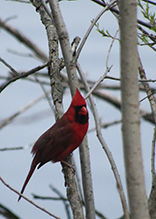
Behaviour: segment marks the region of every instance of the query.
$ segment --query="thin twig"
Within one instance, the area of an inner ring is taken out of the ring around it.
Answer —
[[[59,201],[68,202],[68,199],[60,193],[61,192],[52,186],[52,190],[58,194],[59,196],[59,198],[46,196],[43,196],[32,194],[34,199],[46,200]],[[107,219],[102,213],[95,209],[95,212],[98,217],[102,219]],[[82,205],[85,206],[84,200],[82,200]],[[65,209],[67,206],[67,211],[68,209],[68,204],[66,204]],[[68,217],[68,219],[72,218],[70,217]],[[50,186],[51,188],[51,185]]]
[[[100,124],[101,128],[108,128],[110,126],[118,124],[122,122],[121,118],[120,120],[116,120],[112,122]],[[91,128],[87,131],[89,132],[96,131],[96,127],[92,127],[94,128]]]
[[[81,201],[84,202],[84,198],[81,185],[81,181],[79,177],[78,170],[74,159],[74,155],[72,158],[72,162],[75,170],[75,175],[77,183],[80,196]]]
[[[20,150],[25,148],[21,146],[22,147],[18,147],[6,148],[0,148],[0,151],[3,151],[1,152],[5,151],[16,150]]]
[[[109,49],[108,52],[106,60],[106,67],[108,70],[108,62],[111,50],[114,42],[119,31],[119,29],[118,29],[115,34],[112,41]]]
[[[146,31],[139,25],[138,24],[138,29],[142,32],[144,36],[147,36],[152,42],[153,40],[154,45],[156,42],[156,37],[151,34],[150,34]],[[141,38],[140,37],[140,39],[141,39]]]
[[[49,96],[42,83],[37,77],[37,76],[34,75],[35,80],[39,83],[45,95],[50,107],[52,111],[53,112],[54,112],[54,108],[51,101],[51,97],[50,99]]]
[[[151,4],[156,5],[156,3],[152,1],[148,0],[143,0],[143,1],[148,3]]]
[[[156,93],[156,92],[152,92],[152,93],[146,96],[139,101],[139,103],[143,101],[148,98],[148,99]]]
[[[102,89],[99,89],[95,90],[93,94],[95,94],[93,95],[101,99],[106,101],[111,104],[115,107],[121,111],[121,100],[115,96],[114,96],[111,94],[107,92],[107,93],[101,90]],[[140,109],[140,116],[145,120],[155,125],[155,124],[152,114],[142,109]]]
[[[13,1],[21,3],[29,3],[30,5],[30,2],[25,0],[5,0],[8,1]]]
[[[70,219],[71,219],[71,215],[69,209],[70,206],[69,203],[68,199],[64,197],[62,193],[57,189],[51,185],[49,186],[60,198],[61,199],[62,199],[64,206],[66,210],[67,218]]]
[[[26,197],[22,194],[20,193],[8,184],[1,178],[3,177],[0,177],[1,182],[7,187],[15,193],[19,195],[23,198],[28,202],[33,205],[37,208],[51,216],[57,219],[61,219],[60,218],[51,213],[45,209],[41,207]]]
[[[111,166],[116,180],[119,193],[123,209],[124,214],[126,219],[129,219],[129,216],[127,204],[123,188],[119,173],[118,174],[118,170],[112,155],[102,135],[100,126],[100,122],[96,105],[92,96],[92,95],[89,96],[89,98],[94,117],[96,128],[96,130],[97,136],[107,156]],[[79,65],[77,65],[78,70],[82,81],[83,81],[87,94],[88,97],[88,94],[91,94],[90,90],[88,85],[86,81],[87,81],[84,74]]]
[[[36,56],[40,59],[45,62],[46,61],[48,60],[46,55],[30,40],[20,32],[6,23],[4,20],[3,22],[0,18],[0,27],[4,29],[17,39],[21,42],[31,50],[33,51]]]
[[[76,61],[77,60],[84,45],[88,37],[97,21],[98,21],[105,11],[109,10],[111,6],[112,7],[113,6],[116,1],[117,0],[112,1],[111,3],[104,7],[104,8],[96,17],[92,22],[86,33],[81,42],[79,48],[78,46],[77,52],[74,58],[75,63]]]
[[[5,83],[0,86],[0,92],[2,92],[10,83],[14,82],[19,79],[24,78],[36,72],[37,71],[38,71],[46,67],[47,65],[48,67],[48,62],[47,62],[42,65],[36,67],[32,69],[27,72],[22,72],[24,73],[19,74],[14,77],[9,78]]]
[[[87,99],[90,95],[97,87],[104,79],[109,71],[111,70],[112,66],[108,68],[107,69],[104,74],[104,75],[100,77],[98,81],[96,81],[94,85],[92,87],[88,92],[84,98]],[[80,69],[80,66],[77,62],[77,68]]]
[[[20,51],[20,52],[13,49],[7,49],[8,52],[15,55],[22,57],[27,57],[37,59],[37,57],[32,53],[25,53]]]
[[[151,24],[144,22],[138,19],[137,22],[142,25],[150,29],[153,27]],[[106,7],[107,4],[101,1],[97,0],[90,0],[104,7]],[[111,7],[110,10],[111,11],[117,14],[118,16],[119,14],[119,10],[115,9],[117,8]]]
[[[34,199],[47,200],[60,201],[68,201],[68,199],[67,198],[63,198],[59,197],[59,198],[54,197],[44,196],[37,195],[33,193],[32,194],[32,195]]]
[[[11,116],[6,119],[1,123],[0,128],[1,129],[9,123],[19,115],[27,110],[34,105],[40,101],[45,98],[45,94],[42,94],[42,95],[28,104],[24,107],[19,110]],[[49,92],[51,91],[47,92],[47,94],[51,93]]]
[[[18,74],[18,72],[10,65],[3,59],[0,57],[0,61],[6,66],[10,69],[14,76],[17,76]]]
[[[147,95],[150,105],[152,113],[154,118],[155,123],[156,125],[156,100],[154,96],[152,91],[151,90],[149,85],[148,82],[142,82],[143,85],[146,91]],[[142,79],[147,79],[146,76],[146,74],[143,68],[143,67],[139,54],[138,55],[139,65],[138,67],[141,80]]]
[[[19,216],[14,213],[13,213],[12,209],[11,209],[8,207],[7,207],[0,203],[0,216],[1,218],[10,219],[21,219]]]
[[[156,79],[140,79],[137,81],[142,82],[154,82],[152,83],[156,82]],[[118,78],[110,76],[106,76],[106,79],[117,80],[115,81],[120,81],[120,78]]]

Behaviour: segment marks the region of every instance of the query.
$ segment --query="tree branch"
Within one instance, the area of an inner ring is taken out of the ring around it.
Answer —
[[[128,207],[127,206],[126,200],[123,189],[122,183],[120,179],[120,176],[118,172],[117,167],[114,160],[112,155],[102,135],[101,130],[100,122],[96,105],[92,96],[91,94],[89,97],[89,98],[94,117],[96,127],[96,131],[98,139],[100,142],[106,154],[112,168],[117,184],[118,190],[119,192],[122,205],[124,214],[126,219],[129,219]],[[90,90],[85,78],[85,76],[82,70],[81,69],[80,65],[77,62],[77,67],[82,81],[83,81],[85,88],[85,89],[89,94],[90,92]],[[106,72],[108,72],[107,70]],[[88,94],[87,95],[88,97]]]
[[[58,2],[55,0],[51,0],[49,1],[53,16],[57,30],[59,38],[63,56],[69,80],[69,83],[72,95],[76,92],[75,91],[76,87],[78,87],[78,78],[76,74],[76,64],[74,59],[73,61],[73,53],[70,47],[69,38],[64,22],[59,9]],[[86,217],[90,219],[94,219],[95,217],[95,210],[94,203],[92,185],[91,178],[90,176],[87,180],[85,173],[88,171],[91,175],[90,164],[88,157],[88,148],[87,143],[85,138],[83,142],[80,146],[80,150],[81,168],[83,170],[84,174],[82,175],[83,181],[84,183],[86,180],[86,186],[89,188],[86,190],[90,190],[90,196],[87,196],[86,192],[84,195],[86,194],[85,198],[86,202]],[[71,208],[73,209],[73,214],[75,218],[80,218],[84,217],[82,213],[78,215],[76,212],[78,209]],[[70,195],[68,192],[70,188],[70,186],[68,182],[72,179],[71,176],[69,179],[69,175],[65,173],[65,178],[68,179],[67,183],[68,183],[67,194]],[[73,197],[69,196],[73,199],[69,200],[72,207],[72,202],[74,203]],[[86,163],[84,162],[84,158],[88,162]],[[90,181],[89,185],[87,185],[88,180],[89,181]],[[81,204],[79,200],[79,209]],[[77,199],[78,202],[78,195],[76,199]],[[72,182],[74,182],[73,179]]]
[[[96,23],[100,18],[103,14],[105,12],[111,8],[114,4],[116,1],[117,0],[113,0],[110,4],[106,5],[105,6],[103,10],[97,15],[95,19],[93,19],[93,20],[84,37],[83,38],[83,39],[80,44],[80,46],[79,46],[76,54],[74,58],[75,63],[76,62],[84,45],[88,37]]]
[[[44,63],[43,65],[39,66],[36,67],[32,69],[27,72],[22,72],[21,74],[17,74],[17,73],[16,71],[16,76],[14,76],[10,78],[8,78],[8,79],[5,83],[0,86],[0,93],[10,84],[13,82],[14,82],[19,79],[28,77],[29,75],[33,74],[38,71],[44,68],[48,65],[48,62]]]
[[[144,22],[138,19],[137,22],[143,26],[144,26],[150,29],[153,27],[151,24]],[[102,1],[98,0],[90,0],[104,7],[106,7],[106,3]],[[119,10],[118,10],[115,8],[111,7],[110,10],[111,11],[117,14],[118,16],[120,14]]]
[[[147,94],[148,99],[150,104],[151,109],[155,123],[156,125],[156,100],[154,96],[152,91],[151,90],[149,85],[148,82],[144,81],[142,83]],[[140,77],[142,79],[143,79],[147,80],[145,71],[144,71],[140,58],[138,53],[139,64],[139,68],[138,66]]]
[[[26,197],[22,194],[20,193],[8,184],[1,178],[3,177],[0,177],[0,181],[7,187],[15,193],[18,194],[19,197],[19,195],[23,198],[28,202],[33,205],[37,208],[51,216],[57,219],[61,219],[60,218],[51,213],[45,209],[36,204],[32,201]]]
[[[4,127],[9,123],[14,120],[17,116],[24,112],[37,103],[46,97],[47,96],[45,95],[49,93],[48,91],[46,94],[43,94],[39,97],[31,102],[27,105],[19,110],[11,116],[4,120],[3,121],[0,125],[0,129],[2,129]]]
[[[33,43],[26,37],[21,33],[17,30],[9,25],[5,22],[0,19],[0,27],[4,29],[19,40],[21,42],[29,48],[29,49],[33,51],[38,58],[45,62],[47,61],[47,56]]]

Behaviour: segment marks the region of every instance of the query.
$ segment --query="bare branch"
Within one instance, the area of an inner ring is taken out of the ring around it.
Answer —
[[[39,97],[33,101],[29,103],[29,104],[22,108],[11,116],[4,120],[3,121],[0,126],[0,130],[1,129],[16,118],[17,116],[24,112],[37,103],[46,97],[46,94],[50,93],[51,92],[46,92],[48,93],[44,94]]]
[[[0,148],[1,153],[2,152],[5,151],[16,150],[20,150],[25,148],[23,147],[13,147],[11,148]]]
[[[51,213],[45,209],[36,204],[32,201],[26,197],[22,194],[20,193],[8,184],[1,178],[3,177],[0,177],[1,182],[7,187],[15,193],[19,195],[25,199],[26,201],[33,205],[37,208],[51,216],[57,219],[61,219],[60,218]]]
[[[118,29],[115,34],[111,43],[108,53],[106,60],[106,67],[108,70],[108,63],[110,52],[114,42],[119,31],[119,29]]]
[[[51,109],[55,114],[54,108],[51,101],[51,97],[50,99],[48,93],[47,94],[45,87],[44,89],[43,83],[39,80],[37,76],[34,75],[36,82],[38,82],[40,85],[45,95]]]
[[[68,211],[67,213],[68,209],[68,204],[65,203],[68,202],[68,199],[63,195],[62,194],[60,191],[51,185],[50,184],[50,188],[59,196],[59,198],[53,197],[41,196],[33,194],[32,194],[35,199],[48,200],[49,200],[63,201],[64,204],[66,209],[67,214],[69,215]],[[106,217],[100,212],[96,210],[95,211],[97,216],[102,219],[106,219]],[[82,200],[82,205],[85,206],[84,200]],[[67,217],[70,218],[70,217],[71,216]]]
[[[138,19],[137,22],[142,25],[150,29],[152,28],[152,25],[148,23],[142,21]],[[107,4],[105,2],[97,0],[91,0],[94,2],[104,7],[106,7]],[[118,16],[119,14],[119,10],[115,9],[117,8],[112,7],[111,6],[110,11],[115,12]]]
[[[75,63],[73,60],[73,54],[70,46],[69,37],[64,21],[61,13],[59,7],[58,1],[54,0],[51,0],[49,1],[52,13],[55,23],[58,35],[60,42],[62,52],[65,64],[66,67],[69,80],[70,90],[71,88],[71,94],[74,95],[76,87],[78,87],[78,79],[76,73]]]
[[[156,42],[156,37],[151,34],[150,34],[146,31],[139,25],[138,24],[138,28],[146,37],[147,35],[152,42],[153,40],[154,45]]]
[[[156,3],[152,1],[148,0],[143,0],[143,1],[148,3],[151,4],[156,5]]]
[[[0,19],[0,27],[4,29],[19,40],[21,42],[25,45],[31,50],[33,51],[38,58],[45,62],[46,60],[47,62],[47,56],[33,43],[25,36],[17,30],[10,26]]]
[[[147,81],[146,83],[145,81],[143,82],[142,83],[146,91],[148,99],[150,103],[152,113],[154,118],[155,123],[156,125],[156,100],[154,96],[152,91],[151,90],[149,85]],[[146,78],[146,74],[144,70],[140,59],[139,55],[138,53],[139,64],[139,68],[138,66],[140,77],[142,79],[146,79],[144,80],[148,79]]]
[[[10,0],[11,1],[13,1],[21,3],[29,3],[30,5],[30,2],[26,0]],[[9,0],[7,0],[5,1],[9,1]]]
[[[118,172],[117,167],[114,160],[112,155],[102,135],[101,131],[100,122],[96,105],[92,96],[91,94],[89,97],[89,98],[94,117],[96,127],[96,131],[98,139],[100,142],[107,156],[113,171],[117,184],[118,190],[119,192],[122,205],[124,214],[126,219],[129,219],[128,207],[127,206],[126,199],[124,193],[122,184],[119,173]],[[83,72],[80,67],[81,66],[77,64],[77,67],[82,81],[83,81],[85,88],[85,89],[89,94],[90,92],[90,90],[88,84],[87,84],[85,76]]]
[[[86,100],[89,96],[97,87],[104,79],[109,71],[111,70],[112,66],[109,68],[107,68],[107,69],[103,76],[100,77],[98,81],[96,81],[94,85],[92,87],[88,92],[86,96],[85,97]],[[80,66],[77,62],[77,67],[80,71]]]
[[[114,96],[111,94],[105,92],[100,89],[96,89],[98,90],[95,90],[93,94],[97,97],[108,102],[109,103],[110,103],[118,109],[121,110],[121,100],[115,96]],[[142,109],[140,109],[140,115],[141,117],[149,122],[152,122],[150,123],[155,124],[152,114]]]
[[[122,122],[121,118],[120,120],[116,120],[108,123],[104,123],[100,124],[100,127],[103,128],[107,128],[113,125],[114,125],[118,124]],[[96,130],[95,126],[94,128],[91,128],[87,131],[90,132],[95,131]]]
[[[100,12],[92,22],[83,39],[80,44],[80,46],[79,46],[76,54],[74,58],[74,61],[78,61],[77,60],[84,45],[88,37],[97,21],[98,21],[103,14],[105,12],[111,8],[109,7],[112,7],[116,1],[117,0],[115,0],[110,3],[111,4],[106,5],[104,9]]]
[[[69,205],[68,199],[64,197],[60,191],[51,185],[50,184],[50,188],[58,195],[60,199],[62,199],[64,205],[66,210],[67,218],[71,219],[71,217],[69,209],[70,206]]]
[[[14,76],[17,76],[18,74],[18,72],[10,65],[3,59],[0,57],[0,62],[1,62],[10,69]]]
[[[9,78],[5,83],[0,86],[0,94],[10,83],[14,82],[19,79],[24,78],[36,72],[37,71],[38,71],[46,67],[47,65],[48,67],[48,62],[44,63],[43,65],[39,66],[36,67],[32,69],[27,72],[24,72],[20,74],[16,72],[17,73],[16,76]]]
[[[156,201],[155,203],[156,197],[156,175],[155,173],[152,183],[150,195],[148,201],[148,206],[149,214],[151,219],[155,219],[156,217]]]
[[[68,75],[71,94],[74,95],[76,87],[78,87],[78,78],[76,72],[76,63],[74,59],[73,58],[73,53],[70,46],[68,33],[59,8],[58,1],[54,0],[49,1],[56,27],[59,38],[63,56]],[[86,179],[86,186],[90,192],[89,196],[85,192],[86,206],[86,218],[93,219],[95,218],[95,212],[94,201],[92,183],[91,177],[90,162],[88,154],[88,147],[86,137],[83,142],[80,146],[80,150],[81,168],[83,170],[84,174],[82,174],[83,183]],[[82,208],[79,196],[77,194],[77,189],[75,184],[75,180],[73,180],[73,174],[69,172],[68,168],[67,170],[68,172],[65,172],[65,178],[68,186],[67,189],[67,194],[70,199],[69,199],[73,212],[73,217],[78,218],[84,218],[83,211],[82,213]],[[87,179],[85,174],[86,172],[90,172],[90,177]],[[69,179],[73,184],[74,185],[69,184]],[[75,208],[75,203],[77,206],[76,210]],[[88,161],[85,164],[84,160]],[[72,198],[71,195],[70,196],[72,190]],[[70,157],[67,158],[68,162],[69,162],[68,158]],[[87,186],[87,182],[89,183]]]
[[[2,204],[0,204],[0,214],[3,218],[4,215],[4,218],[9,219],[19,219],[21,218],[14,213],[13,212],[12,210],[7,207],[6,207]]]
[[[60,69],[58,55],[58,38],[59,36],[62,51],[70,83],[70,88],[73,95],[75,93],[75,89],[77,85],[77,79],[75,67],[72,62],[73,55],[70,47],[68,35],[59,7],[58,2],[53,0],[54,1],[49,1],[52,12],[53,19],[50,19],[47,15],[41,1],[32,1],[33,5],[35,6],[37,10],[40,14],[42,22],[45,25],[47,33],[49,45],[49,74],[51,79],[51,83],[53,100],[55,105],[56,112],[55,116],[57,120],[59,118],[63,115],[62,98],[62,86],[60,82]],[[74,217],[84,218],[81,204],[79,198],[73,171],[69,168],[64,167],[63,169],[66,183],[67,187],[67,195],[70,202]],[[71,163],[70,155],[67,159],[69,159],[67,163]],[[52,23],[54,19],[54,24]],[[57,27],[57,32],[55,31]]]

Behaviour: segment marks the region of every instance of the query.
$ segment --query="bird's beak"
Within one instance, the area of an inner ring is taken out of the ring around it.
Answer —
[[[82,115],[87,115],[88,113],[88,111],[86,107],[84,106],[80,109],[79,114]]]

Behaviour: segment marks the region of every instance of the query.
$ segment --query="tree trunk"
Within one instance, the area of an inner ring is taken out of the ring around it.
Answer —
[[[140,119],[139,110],[138,89],[138,85],[137,70],[138,66],[137,45],[137,40],[136,5],[136,1],[134,0],[124,1],[126,0],[120,0],[120,19],[121,41],[121,78],[122,100],[122,130],[124,150],[124,155],[126,171],[127,186],[130,211],[131,218],[136,219],[149,219],[146,196],[144,178],[142,159],[141,145],[140,136]]]

